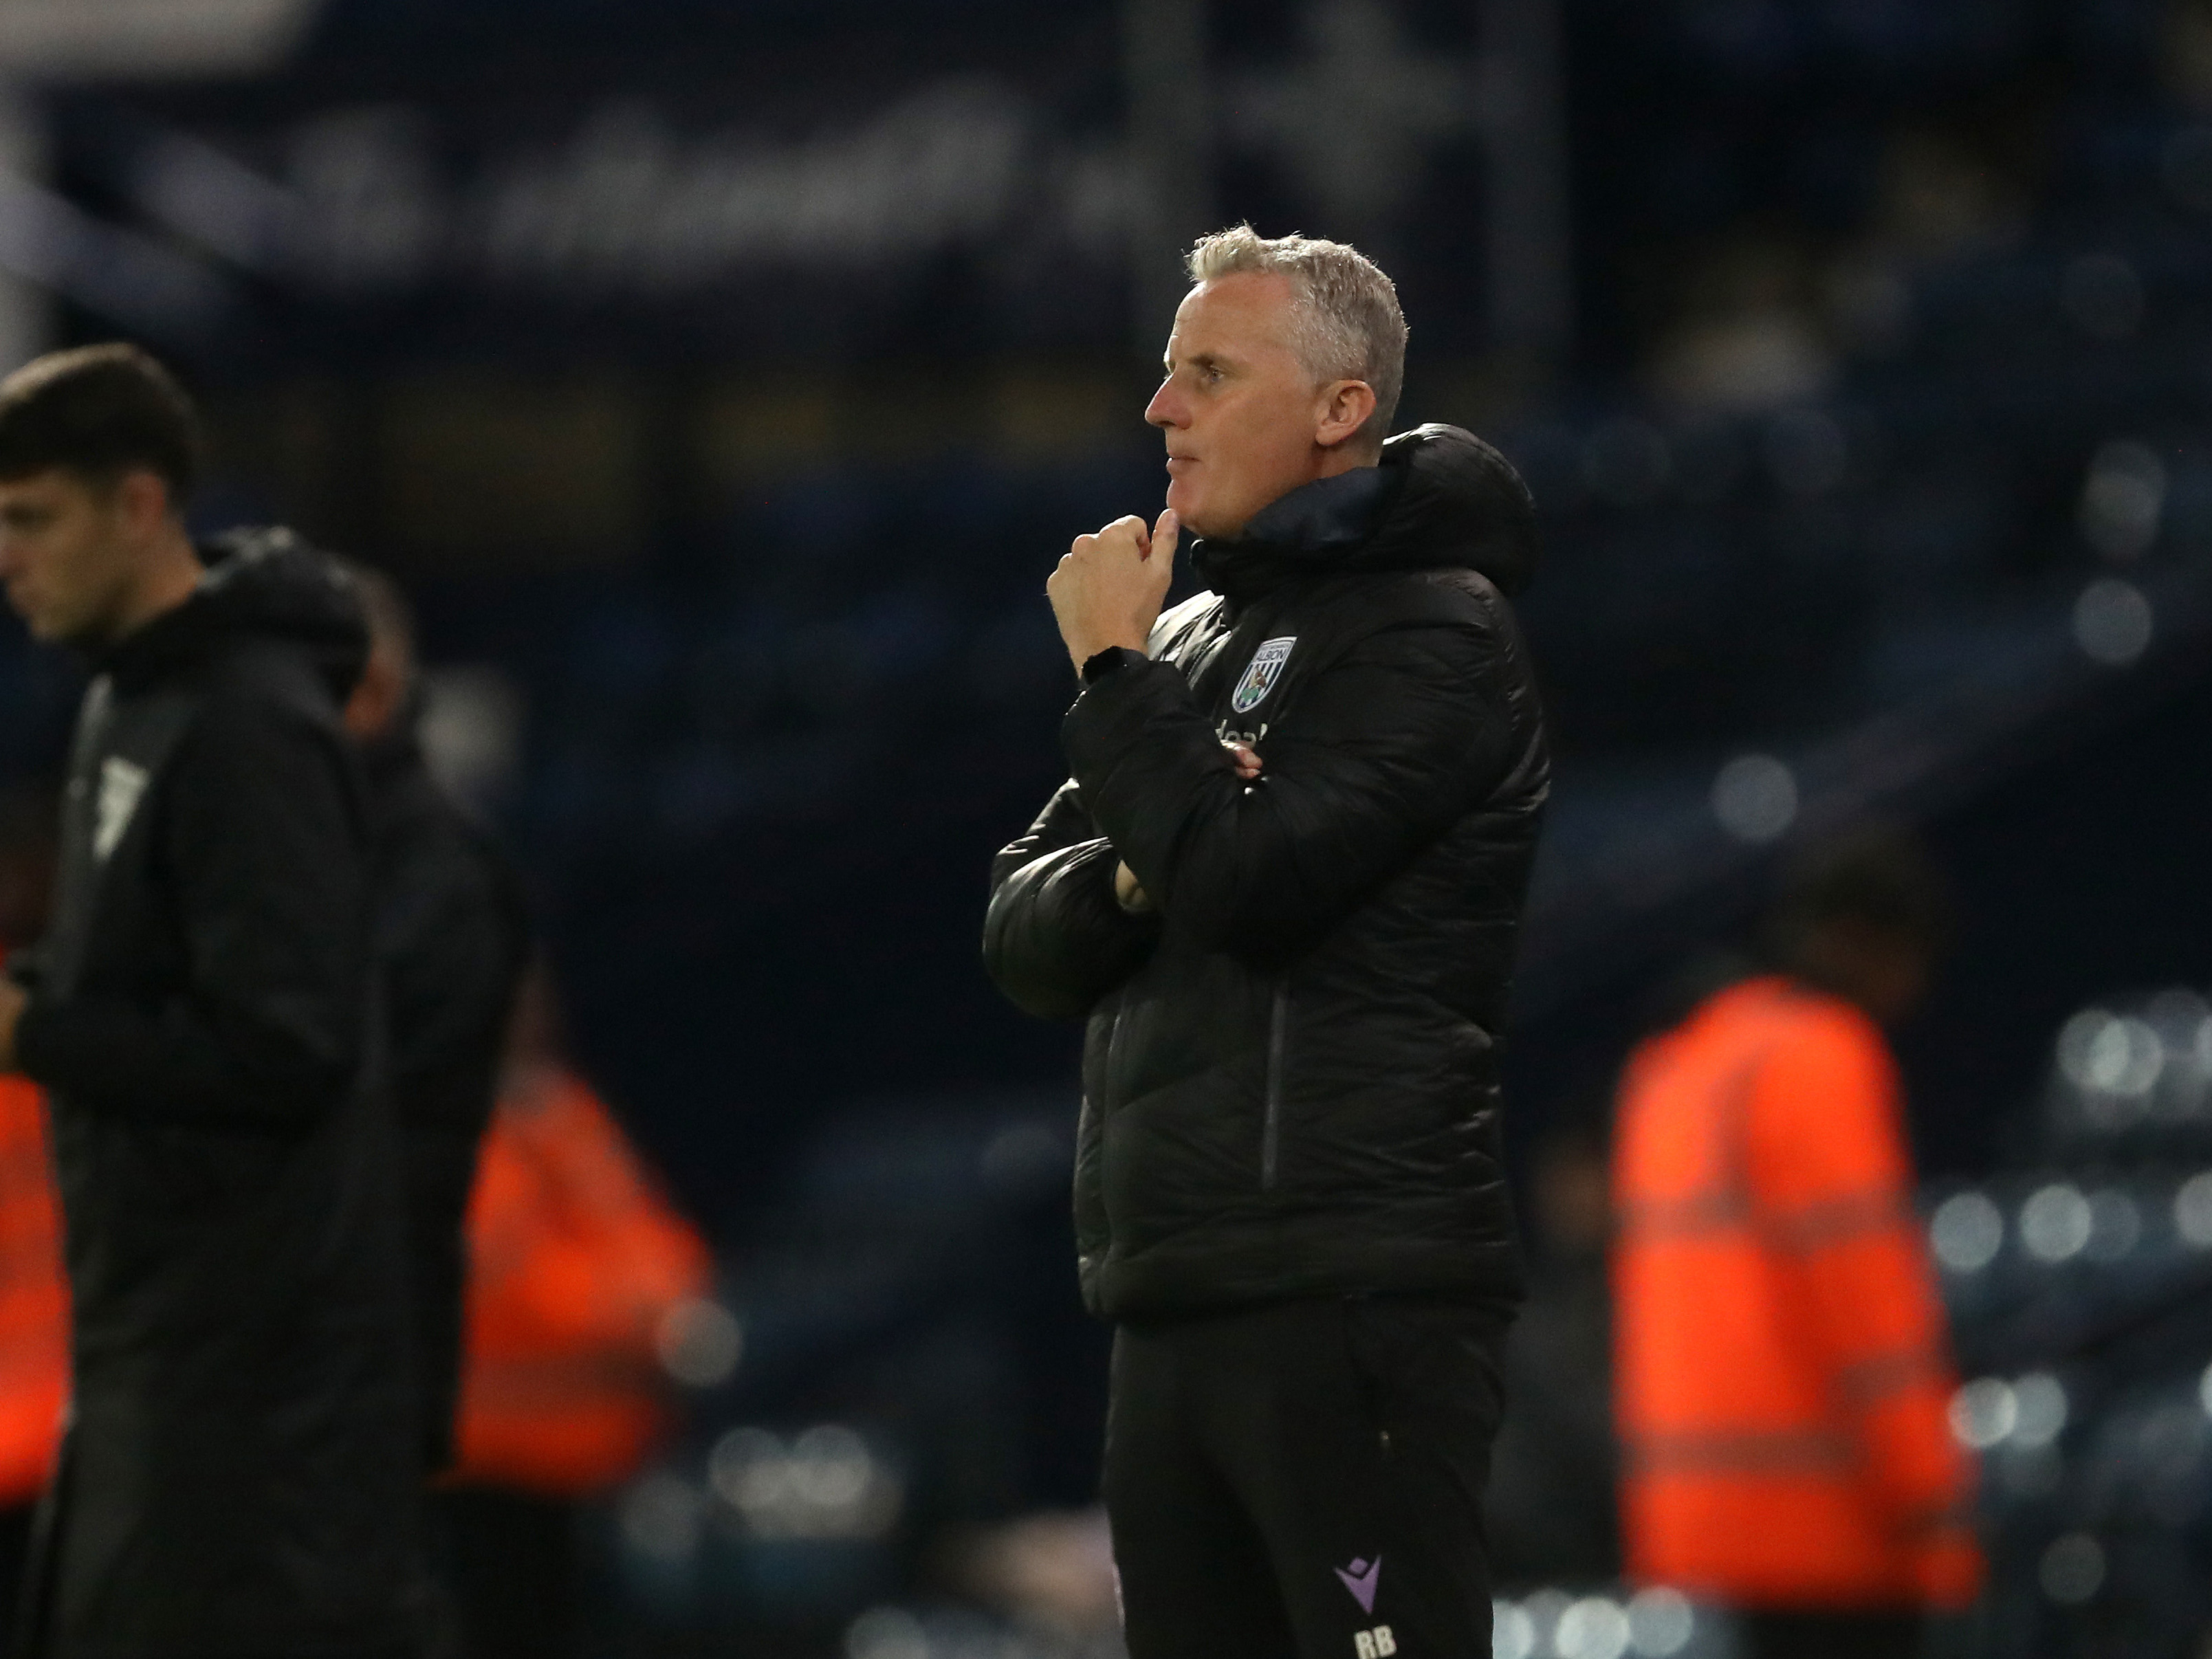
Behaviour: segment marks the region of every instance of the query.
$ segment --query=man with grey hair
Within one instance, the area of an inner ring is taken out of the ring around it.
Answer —
[[[1088,1019],[1076,1188],[1080,1273],[1088,1302],[1116,1326],[1104,1475],[1132,1659],[1479,1659],[1490,1652],[1490,1596],[1478,1502],[1501,1408],[1498,1353],[1521,1283],[1499,1144],[1498,1056],[1520,912],[1548,780],[1534,679],[1506,599],[1534,570],[1534,503],[1508,463],[1468,432],[1430,425],[1382,442],[1401,383],[1406,328],[1389,279],[1349,246],[1237,228],[1200,242],[1147,418],[1164,434],[1170,485],[1156,523],[1130,516],[1076,540],[1047,589],[1083,690],[1062,729],[1073,776],[995,866],[984,951],[995,981],[1033,1014]],[[1183,530],[1206,592],[1161,615]]]

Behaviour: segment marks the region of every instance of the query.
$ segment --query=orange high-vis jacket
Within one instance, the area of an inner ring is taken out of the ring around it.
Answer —
[[[455,1480],[555,1496],[583,1496],[617,1484],[637,1470],[667,1427],[666,1385],[654,1346],[657,1329],[671,1309],[708,1291],[713,1262],[703,1240],[663,1194],[605,1105],[580,1078],[546,1067],[526,1073],[503,1093],[483,1143],[465,1227],[469,1257]]]
[[[1970,1603],[1978,1589],[1982,1565],[1968,1522],[1973,1470],[1948,1427],[1954,1378],[1936,1282],[1913,1208],[1896,1068],[1877,1027],[1850,1004],[1778,978],[1759,978],[1718,992],[1680,1026],[1640,1047],[1622,1079],[1615,1148],[1617,1413],[1623,1445],[1623,1540],[1632,1577],[1752,1608],[1898,1609]]]
[[[24,1507],[37,1498],[52,1474],[70,1374],[70,1298],[64,1267],[61,1212],[53,1171],[46,1100],[40,1088],[21,1077],[0,1076],[0,1508]]]

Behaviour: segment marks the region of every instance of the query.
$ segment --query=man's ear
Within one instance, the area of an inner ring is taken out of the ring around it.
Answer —
[[[1361,380],[1338,380],[1323,388],[1321,396],[1322,418],[1316,430],[1316,443],[1323,447],[1333,447],[1350,439],[1364,427],[1377,406],[1377,398],[1371,386]]]
[[[349,734],[360,742],[370,742],[386,734],[404,701],[407,690],[404,671],[391,650],[371,649],[356,686],[342,710],[342,720]]]
[[[141,469],[125,473],[115,483],[115,501],[125,521],[133,532],[150,537],[167,522],[176,508],[167,481],[155,472]]]

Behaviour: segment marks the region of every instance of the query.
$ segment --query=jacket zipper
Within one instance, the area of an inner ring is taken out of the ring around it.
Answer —
[[[1261,1153],[1261,1183],[1262,1191],[1273,1191],[1277,1185],[1279,1151],[1281,1097],[1290,1006],[1289,988],[1286,981],[1277,985],[1272,1003],[1263,1104],[1264,1115]]]

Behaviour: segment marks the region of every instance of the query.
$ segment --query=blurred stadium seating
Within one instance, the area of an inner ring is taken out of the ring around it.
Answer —
[[[1986,1615],[1996,1651],[2195,1653],[2212,1610],[2212,1011],[2197,991],[2178,988],[2082,1009],[2057,1035],[2040,1136],[2017,1168],[1942,1195],[1931,1212],[1931,1241],[1945,1274],[1969,1381],[1954,1407],[1954,1429],[1985,1458],[1984,1507],[1999,1571]]]

